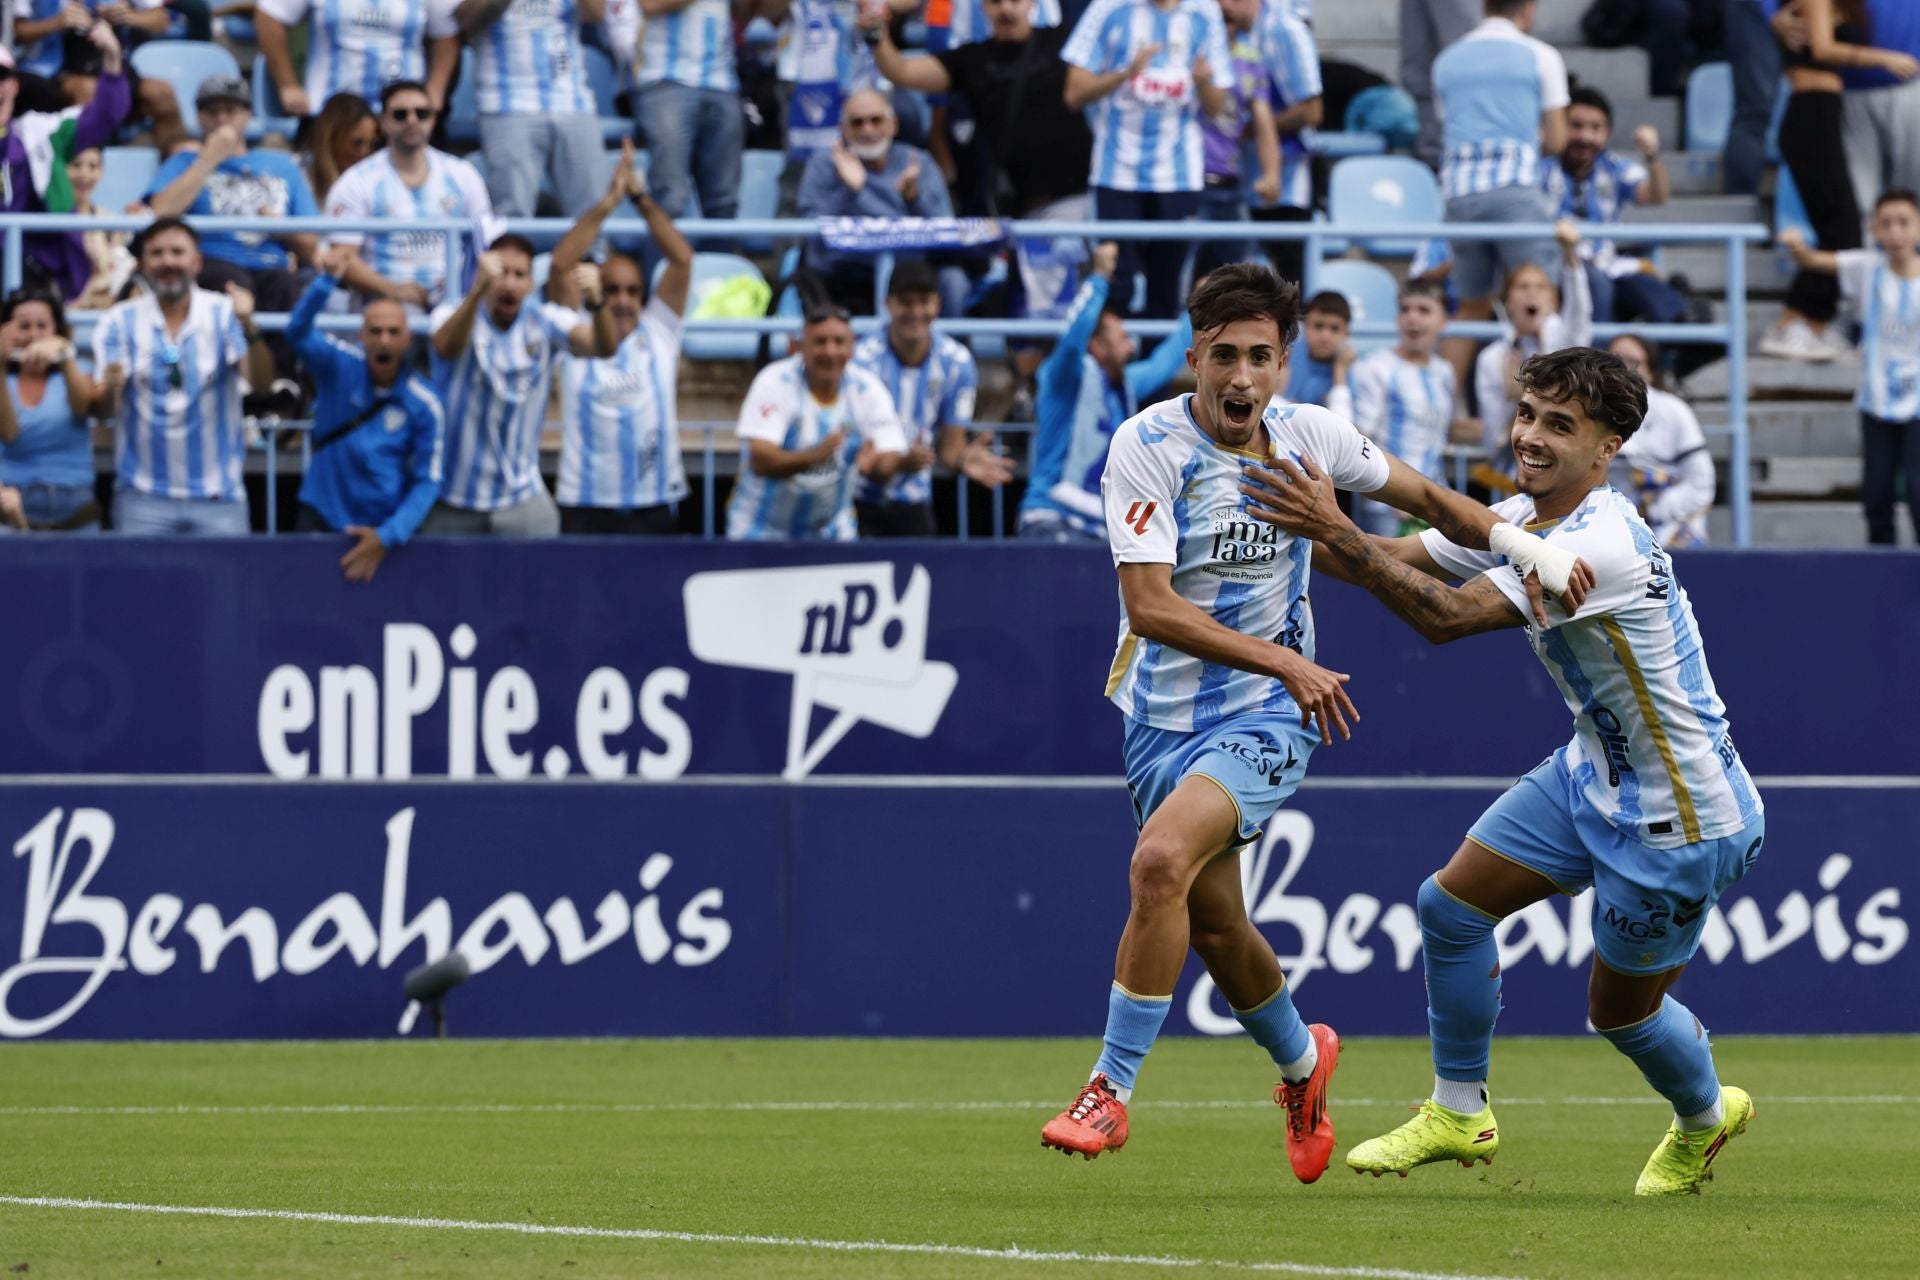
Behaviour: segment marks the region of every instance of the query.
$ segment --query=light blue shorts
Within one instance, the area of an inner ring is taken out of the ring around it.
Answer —
[[[1310,754],[1319,741],[1317,730],[1301,727],[1299,711],[1290,708],[1284,711],[1254,711],[1228,717],[1203,732],[1158,729],[1127,719],[1124,737],[1126,776],[1138,828],[1188,776],[1204,776],[1227,793],[1238,810],[1240,840],[1256,839],[1267,820],[1293,794],[1304,779]]]
[[[1540,873],[1570,896],[1594,885],[1593,930],[1598,956],[1609,969],[1628,975],[1660,973],[1690,961],[1697,948],[1706,917],[1720,895],[1751,868],[1764,842],[1764,815],[1758,815],[1743,829],[1725,837],[1672,848],[1651,848],[1609,824],[1574,786],[1562,747],[1495,801],[1469,830],[1468,838],[1501,857]]]

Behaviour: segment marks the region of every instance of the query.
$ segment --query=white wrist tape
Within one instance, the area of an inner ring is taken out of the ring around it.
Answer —
[[[1577,559],[1572,553],[1554,546],[1508,522],[1499,522],[1488,533],[1489,550],[1505,557],[1525,574],[1529,572],[1537,573],[1544,589],[1551,595],[1559,596],[1566,591]]]

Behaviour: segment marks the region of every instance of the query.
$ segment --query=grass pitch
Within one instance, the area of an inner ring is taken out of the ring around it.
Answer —
[[[1723,1077],[1756,1095],[1758,1118],[1723,1154],[1704,1196],[1673,1201],[1636,1201],[1632,1182],[1668,1120],[1629,1065],[1600,1040],[1498,1041],[1495,1088],[1504,1145],[1492,1168],[1423,1167],[1406,1180],[1354,1177],[1340,1160],[1311,1188],[1289,1176],[1267,1066],[1246,1042],[1162,1041],[1145,1070],[1128,1148],[1090,1163],[1041,1150],[1037,1131],[1086,1075],[1092,1041],[910,1041],[455,1042],[0,1046],[0,1267],[36,1280],[76,1277],[800,1276],[1025,1277],[1239,1273],[1460,1276],[1913,1276],[1920,1219],[1920,1045],[1910,1039],[1726,1039],[1716,1046]],[[1429,1079],[1424,1041],[1349,1041],[1331,1098],[1341,1150],[1400,1122]],[[19,1204],[19,1199],[63,1199],[144,1206],[138,1209]],[[603,1228],[626,1235],[528,1234],[540,1226]],[[161,1209],[263,1210],[279,1216],[219,1217]]]

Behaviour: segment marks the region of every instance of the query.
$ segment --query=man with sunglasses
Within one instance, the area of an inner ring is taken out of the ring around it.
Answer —
[[[460,218],[472,224],[479,244],[489,244],[500,231],[485,184],[471,164],[428,145],[437,113],[425,84],[406,80],[389,83],[381,92],[381,126],[387,146],[344,172],[328,194],[328,215],[341,219],[390,218],[401,224],[414,219]],[[369,234],[351,230],[333,233],[329,242],[354,247],[358,255],[345,269],[346,285],[365,296],[391,298],[421,310],[436,305],[449,293],[445,233],[402,230]]]
[[[849,364],[854,347],[850,315],[843,307],[819,306],[807,314],[797,354],[767,366],[754,378],[735,429],[741,445],[741,465],[727,513],[727,538],[734,540],[854,540],[858,535],[853,493],[857,479],[884,484],[903,467],[908,449],[905,435],[886,387],[872,371]]]
[[[117,491],[113,515],[116,532],[143,536],[174,535],[243,536],[251,530],[242,467],[247,447],[241,401],[250,385],[264,387],[273,380],[273,360],[253,320],[254,298],[230,282],[223,294],[195,287],[203,265],[197,232],[179,218],[159,218],[138,236],[135,253],[147,292],[110,308],[93,330],[94,367],[102,373],[92,408],[97,417],[116,420]]]

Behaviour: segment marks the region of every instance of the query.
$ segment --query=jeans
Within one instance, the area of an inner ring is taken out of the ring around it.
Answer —
[[[698,89],[667,80],[647,86],[639,95],[638,117],[648,139],[650,189],[661,208],[674,218],[689,216],[691,196],[697,187],[701,216],[711,219],[727,219],[736,216],[745,125],[738,94],[714,90]]]
[[[100,519],[93,484],[53,484],[37,482],[23,482],[16,486],[20,492],[23,512],[30,528],[36,530],[87,533],[99,533]],[[87,508],[92,508],[92,518],[81,523],[68,523],[85,512]],[[17,532],[9,526],[0,525],[0,535]]]
[[[564,217],[575,218],[596,202],[606,186],[605,157],[598,120],[587,114],[519,115],[481,115],[478,128],[487,172],[487,184],[496,215],[504,218],[533,217],[543,175],[550,177]]]
[[[419,533],[431,535],[491,535],[541,538],[557,536],[562,530],[559,510],[544,485],[539,485],[529,497],[518,504],[493,511],[480,511],[450,506],[443,501],[436,503],[420,526]]]
[[[1733,69],[1734,110],[1723,162],[1725,189],[1728,194],[1756,194],[1766,161],[1765,137],[1781,72],[1781,55],[1760,0],[1727,0],[1725,16],[1725,39],[1727,59]]]
[[[216,499],[175,499],[150,494],[128,487],[116,490],[113,511],[114,532],[131,536],[189,536],[244,537],[251,532],[249,509],[246,500],[231,501]]]
[[[1502,241],[1452,241],[1452,279],[1463,302],[1492,298],[1510,272],[1527,265],[1540,266],[1557,285],[1562,261],[1553,239],[1519,239]],[[1548,195],[1536,187],[1509,187],[1454,197],[1446,200],[1445,221],[1468,223],[1547,223],[1554,220],[1555,213]]]
[[[1584,265],[1592,302],[1593,318],[1596,323],[1640,321],[1654,323],[1675,323],[1684,319],[1687,309],[1686,299],[1678,290],[1657,275],[1643,271],[1619,277],[1610,276],[1606,271],[1589,262]]]
[[[1916,535],[1920,538],[1920,423],[1887,421],[1865,413],[1861,415],[1863,438],[1862,502],[1867,521],[1869,543],[1890,545],[1898,542],[1895,515],[1896,477],[1904,472],[1909,510]]]
[[[1145,273],[1147,290],[1145,316],[1156,318],[1176,317],[1184,308],[1187,277],[1195,244],[1176,240],[1140,241],[1120,240],[1113,296],[1117,305],[1129,310],[1135,271]],[[1102,221],[1143,221],[1172,222],[1192,220],[1200,216],[1203,192],[1133,192],[1095,186],[1092,190],[1095,218]]]
[[[1237,180],[1229,185],[1207,185],[1201,193],[1201,219],[1208,222],[1247,222],[1251,220],[1245,187]],[[1197,245],[1193,271],[1196,279],[1218,266],[1259,260],[1261,256],[1252,239],[1201,240]]]

